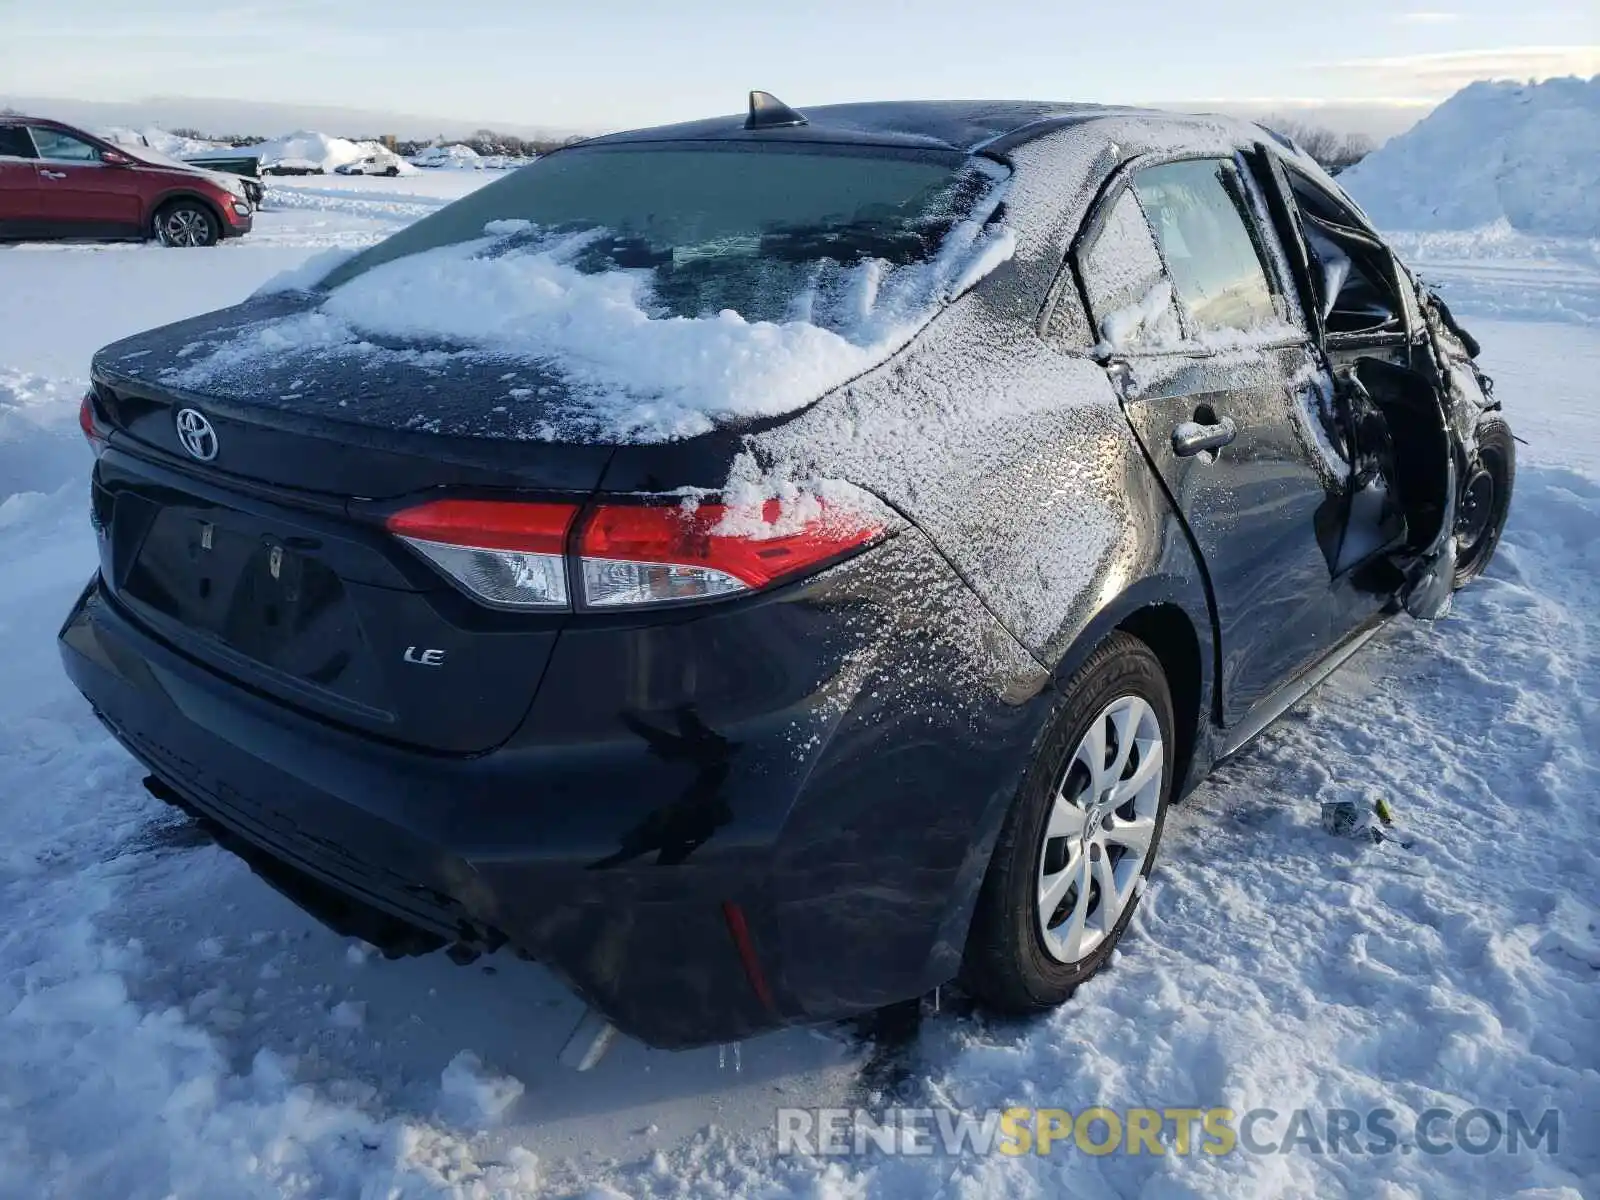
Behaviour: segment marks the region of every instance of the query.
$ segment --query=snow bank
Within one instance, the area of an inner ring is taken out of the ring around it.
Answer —
[[[310,131],[298,131],[282,137],[264,142],[252,148],[252,152],[259,155],[263,168],[279,162],[290,161],[314,164],[329,173],[341,166],[381,151],[383,147],[379,143],[368,141],[358,142]]]
[[[414,165],[425,168],[467,170],[484,169],[485,159],[469,146],[461,144],[432,146],[412,156],[410,160]]]
[[[927,323],[943,304],[1014,253],[1014,239],[1004,227],[983,228],[1005,191],[1003,181],[929,262],[898,266],[872,259],[842,271],[846,279],[829,294],[846,298],[844,320],[829,329],[805,319],[754,322],[729,309],[703,317],[660,316],[646,271],[613,270],[595,274],[579,271],[573,260],[596,236],[592,231],[560,238],[531,238],[527,221],[491,221],[481,239],[401,258],[374,268],[332,291],[310,312],[256,324],[167,376],[174,383],[201,390],[221,384],[248,384],[251,373],[285,352],[414,360],[417,351],[384,348],[375,339],[454,344],[465,351],[558,365],[577,402],[550,436],[657,441],[703,434],[721,420],[781,415],[799,408],[887,359]],[[793,311],[809,314],[816,297],[800,295]],[[512,391],[507,405],[527,398]]]
[[[69,384],[0,365],[0,525],[5,523],[3,502],[20,493],[53,491],[82,468],[85,450],[75,420],[77,402],[82,392]]]
[[[1471,229],[1503,220],[1520,232],[1561,236],[1600,237],[1600,78],[1586,80],[1567,78],[1536,84],[1479,81],[1462,90],[1408,132],[1396,138],[1340,177],[1340,181],[1381,227],[1410,230]]]
[[[171,133],[155,127],[149,127],[141,130],[119,127],[103,130],[102,136],[120,145],[151,148],[173,159],[180,159],[185,155],[232,148],[226,143],[194,138]]]
[[[441,1108],[446,1116],[466,1122],[479,1124],[500,1119],[524,1092],[524,1084],[514,1077],[498,1075],[486,1070],[478,1056],[469,1051],[461,1051],[449,1062],[441,1074],[440,1085]]]

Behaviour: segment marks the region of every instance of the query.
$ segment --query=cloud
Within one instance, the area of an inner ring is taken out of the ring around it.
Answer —
[[[1392,20],[1399,24],[1422,25],[1440,25],[1452,23],[1460,19],[1460,14],[1455,12],[1441,11],[1411,11],[1394,15]]]
[[[1491,50],[1439,53],[1340,61],[1315,65],[1313,69],[1354,82],[1371,95],[1443,98],[1474,81],[1486,79],[1538,80],[1571,75],[1588,78],[1600,73],[1600,45],[1519,47]]]

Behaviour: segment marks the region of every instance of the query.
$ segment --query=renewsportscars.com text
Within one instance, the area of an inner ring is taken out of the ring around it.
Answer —
[[[1045,1156],[1060,1153],[1151,1155],[1311,1154],[1334,1155],[1554,1153],[1559,1150],[1561,1115],[1554,1108],[1528,1115],[1519,1110],[1432,1108],[1413,1114],[1383,1108],[1280,1111],[1264,1107],[1241,1111],[1224,1107],[1115,1108],[1096,1106],[1079,1110],[1021,1107],[972,1113],[933,1108],[891,1108],[886,1110],[785,1108],[777,1111],[778,1154],[841,1158],[868,1154]]]

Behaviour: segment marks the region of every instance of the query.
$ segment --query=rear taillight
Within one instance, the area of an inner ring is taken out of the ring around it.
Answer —
[[[94,454],[97,458],[105,450],[108,435],[99,422],[97,417],[92,393],[86,393],[81,401],[79,417],[80,427]]]
[[[793,506],[770,500],[754,510],[717,504],[599,504],[579,512],[577,505],[466,500],[434,501],[389,517],[387,527],[476,597],[496,606],[536,609],[572,608],[567,566],[581,606],[605,609],[705,600],[754,591],[812,570],[879,537],[886,530],[883,521],[813,497]]]
[[[584,602],[593,607],[613,607],[702,599],[763,588],[783,578],[802,573],[880,535],[881,526],[812,499],[803,514],[786,512],[776,499],[753,511],[706,503],[691,509],[681,506],[602,505],[590,510],[579,537],[578,550]]]
[[[531,609],[564,609],[570,606],[564,552],[567,534],[578,511],[578,505],[458,500],[440,500],[394,514],[386,523],[390,530],[479,599],[496,606]]]

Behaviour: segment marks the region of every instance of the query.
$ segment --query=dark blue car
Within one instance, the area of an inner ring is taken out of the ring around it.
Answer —
[[[1105,963],[1128,924],[1158,850],[1165,811],[1395,616],[1437,617],[1493,554],[1512,494],[1514,449],[1467,334],[1397,260],[1349,198],[1286,138],[1235,120],[1058,104],[907,103],[792,110],[758,95],[749,114],[598,138],[552,154],[341,263],[228,309],[120,341],[97,354],[82,423],[98,454],[91,487],[102,562],[60,634],[67,670],[161,795],[191,812],[269,881],[335,928],[395,953],[512,951],[549,963],[610,1023],[657,1046],[681,1047],[872,1010],[952,982],[1006,1012],[1055,1006]]]

